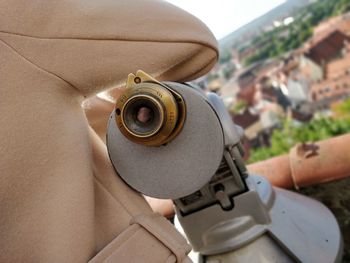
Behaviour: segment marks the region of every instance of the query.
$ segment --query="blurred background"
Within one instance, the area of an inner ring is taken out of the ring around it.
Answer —
[[[243,0],[201,1],[171,0],[170,2],[195,15],[205,22],[219,40],[220,50],[220,59],[214,69],[206,76],[194,81],[203,89],[217,93],[222,97],[235,123],[243,127],[245,131],[244,143],[246,150],[246,161],[251,163],[268,159],[289,152],[292,147],[298,143],[314,142],[350,132],[350,0],[290,0],[286,1],[276,0],[266,1]],[[298,190],[325,203],[335,214],[341,226],[344,238],[345,250],[344,262],[350,262],[350,179],[343,179],[334,182],[306,187]]]

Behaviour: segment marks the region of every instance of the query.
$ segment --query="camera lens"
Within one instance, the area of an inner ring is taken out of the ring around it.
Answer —
[[[158,132],[162,126],[164,121],[164,113],[161,105],[156,99],[151,96],[145,95],[137,95],[132,97],[127,101],[122,113],[124,122],[126,127],[129,132],[135,136],[142,137],[148,137],[152,136]]]
[[[181,131],[185,121],[186,113],[185,101],[180,94],[168,86],[158,82],[144,72],[138,71],[136,75],[129,73],[126,88],[116,102],[115,115],[116,124],[122,134],[130,141],[145,146],[160,146],[165,145],[174,139]]]

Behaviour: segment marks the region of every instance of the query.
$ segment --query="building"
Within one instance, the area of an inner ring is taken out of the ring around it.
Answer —
[[[311,100],[309,98],[309,88],[310,84],[309,79],[301,75],[297,74],[290,76],[287,81],[288,97],[292,103],[292,105],[296,105],[303,102]]]
[[[310,86],[315,82],[322,81],[324,76],[323,69],[309,58],[303,55],[300,49],[285,56],[282,60],[282,64],[280,68],[270,77],[272,85],[279,93],[279,99],[278,103],[286,109],[291,104],[292,107],[296,109],[297,106],[303,103],[311,101],[310,95]]]
[[[324,35],[334,30],[338,30],[342,32],[348,36],[350,36],[350,13],[347,13],[340,16],[332,17],[322,22],[317,26],[314,29],[314,35],[322,37],[322,35]]]
[[[314,103],[315,110],[325,110],[329,108],[331,104],[339,101],[349,97],[350,93],[350,74],[347,74],[335,79],[327,79],[323,81],[316,83],[311,86],[311,96]]]
[[[346,75],[350,73],[350,53],[346,53],[345,56],[339,59],[333,61],[327,64],[325,72],[327,80],[328,79],[336,79],[342,76]]]
[[[317,41],[313,39],[306,45],[307,49],[305,55],[321,66],[323,66],[327,63],[334,59],[341,57],[346,46],[350,39],[349,37],[339,30],[335,30],[325,36],[321,39],[317,39]]]
[[[321,80],[324,79],[324,69],[319,65],[312,60],[307,57],[303,54],[302,54],[298,56],[299,61],[298,65],[298,69],[301,75],[308,79],[312,82],[316,82]]]
[[[254,113],[249,109],[247,108],[241,113],[233,116],[233,119],[234,123],[240,126],[244,129],[244,137],[245,147],[246,149],[250,149],[251,147],[255,148],[261,146],[267,146],[269,143],[269,138],[270,134],[269,134],[265,131],[261,121],[259,115]]]
[[[236,78],[237,85],[239,86],[239,90],[237,94],[237,99],[246,101],[249,105],[253,105],[255,103],[255,99],[254,99],[256,91],[256,86],[262,81],[263,81],[280,67],[280,61],[273,59],[261,62],[257,62],[252,65],[240,73]]]

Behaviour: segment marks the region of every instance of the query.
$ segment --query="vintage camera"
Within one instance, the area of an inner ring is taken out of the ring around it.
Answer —
[[[173,200],[178,219],[195,251],[199,251],[203,262],[340,262],[342,252],[342,238],[336,220],[329,210],[319,202],[293,192],[275,188],[263,177],[249,174],[243,160],[243,149],[240,142],[244,131],[234,124],[223,103],[217,95],[212,93],[207,94],[190,84],[170,82],[160,82],[143,72],[128,75],[126,89],[117,102],[108,124],[107,145],[110,158],[118,175],[131,187],[148,196]]]

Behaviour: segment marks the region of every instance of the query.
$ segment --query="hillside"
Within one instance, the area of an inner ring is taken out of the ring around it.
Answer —
[[[220,47],[222,49],[229,48],[243,40],[252,36],[260,32],[263,28],[272,24],[276,20],[283,18],[292,14],[301,8],[309,4],[312,0],[289,0],[284,3],[271,10],[265,14],[259,17],[238,29],[234,31],[219,41]]]

